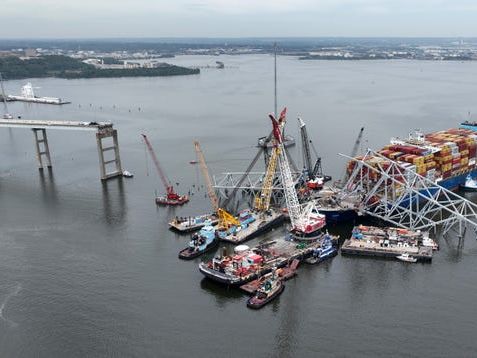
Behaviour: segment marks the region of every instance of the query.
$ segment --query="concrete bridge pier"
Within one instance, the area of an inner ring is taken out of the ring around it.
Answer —
[[[106,180],[114,177],[121,176],[123,172],[121,164],[118,141],[117,130],[110,128],[101,129],[96,133],[97,145],[99,159],[101,180]],[[105,147],[103,140],[108,138],[112,138],[112,145]],[[109,152],[113,152],[113,158],[111,159],[105,160],[105,153]],[[113,170],[108,172],[108,168],[111,164],[115,164]]]
[[[33,133],[34,133],[36,152],[37,159],[39,170],[43,170],[44,167],[43,162],[43,158],[45,158],[47,168],[52,168],[50,153],[46,131],[46,129],[36,128],[32,128]],[[41,136],[38,134],[41,133]]]

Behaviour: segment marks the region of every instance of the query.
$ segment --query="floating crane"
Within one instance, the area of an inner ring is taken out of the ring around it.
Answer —
[[[219,228],[227,228],[233,225],[239,226],[240,222],[233,215],[229,213],[225,210],[219,207],[219,201],[215,192],[207,165],[205,159],[204,155],[201,149],[199,141],[194,141],[194,145],[200,168],[204,177],[205,182],[207,189],[207,193],[211,202],[214,211],[216,212],[219,219]]]
[[[326,181],[332,180],[330,176],[324,176],[322,171],[321,160],[314,146],[312,141],[309,139],[305,122],[298,116],[298,120],[301,134],[302,142],[302,150],[304,169],[304,178],[308,189],[321,189]],[[316,157],[317,158],[313,166],[311,157],[310,146],[311,146]]]
[[[264,177],[263,184],[260,195],[255,198],[254,206],[256,210],[263,212],[269,210],[271,197],[273,186],[273,178],[274,180],[280,150],[278,146],[274,145],[269,159],[266,172]],[[280,132],[283,133],[283,124],[285,123],[286,113],[287,109],[285,107],[280,114],[278,121],[280,124]]]
[[[310,202],[304,207],[300,204],[298,198],[290,168],[289,162],[284,148],[281,128],[284,124],[286,118],[282,116],[277,120],[273,114],[269,114],[273,127],[274,144],[279,154],[278,159],[282,182],[284,187],[285,199],[292,227],[291,231],[300,236],[308,236],[312,235],[325,226],[326,222],[325,216],[319,213],[313,202]]]
[[[165,174],[160,165],[157,157],[146,135],[142,134],[143,139],[152,158],[160,178],[165,188],[166,192],[165,196],[156,197],[156,204],[161,205],[182,205],[189,201],[189,197],[186,195],[181,196],[176,193],[170,181]]]

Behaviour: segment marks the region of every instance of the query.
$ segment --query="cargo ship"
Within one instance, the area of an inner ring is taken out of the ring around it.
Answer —
[[[399,162],[403,167],[431,180],[440,186],[453,191],[458,189],[460,185],[464,184],[468,175],[474,176],[477,172],[476,166],[477,146],[477,122],[463,122],[460,127],[424,134],[419,129],[411,133],[407,139],[392,138],[389,144],[377,152],[384,157]],[[373,156],[366,161],[372,165],[385,165],[385,159]],[[351,173],[356,162],[349,162],[347,170]]]

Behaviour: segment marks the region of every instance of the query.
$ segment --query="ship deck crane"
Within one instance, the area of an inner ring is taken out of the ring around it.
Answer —
[[[145,134],[142,134],[143,139],[152,158],[157,171],[165,188],[166,192],[166,197],[156,197],[156,204],[167,205],[181,205],[189,201],[189,199],[187,195],[181,196],[175,192],[173,186],[170,181],[161,167],[158,159],[150,142]]]
[[[201,170],[204,178],[207,189],[207,193],[211,202],[214,211],[216,212],[219,219],[219,228],[225,228],[229,227],[233,225],[239,226],[240,222],[233,215],[229,213],[225,210],[219,207],[219,201],[215,192],[207,165],[205,159],[205,157],[201,149],[199,141],[194,141],[194,146],[199,164]]]

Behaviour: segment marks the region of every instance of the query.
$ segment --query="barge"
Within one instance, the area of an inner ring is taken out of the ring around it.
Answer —
[[[361,225],[354,228],[350,239],[345,240],[341,248],[342,255],[349,255],[368,256],[395,259],[399,256],[405,254],[412,256],[421,262],[432,262],[433,251],[438,249],[437,245],[426,233],[393,227],[381,228]]]
[[[237,218],[241,225],[231,225],[226,228],[219,228],[216,232],[216,234],[221,241],[228,242],[235,244],[239,244],[252,239],[270,230],[274,227],[277,226],[283,222],[285,218],[282,212],[271,209],[265,212],[258,212],[247,209],[240,212]]]
[[[213,226],[217,225],[218,221],[218,217],[214,214],[207,214],[205,215],[201,215],[193,217],[180,217],[176,216],[169,224],[170,229],[177,231],[181,233],[187,233],[199,230],[206,225],[207,221],[210,221]]]
[[[311,242],[299,242],[292,240],[290,235],[286,237],[263,243],[254,248],[242,251],[233,255],[220,254],[210,261],[199,264],[199,270],[205,277],[219,283],[229,286],[241,286],[258,278],[270,272],[276,268],[281,268],[292,262],[296,259],[300,261],[310,257],[314,251],[322,246],[322,239]],[[338,237],[332,237],[333,241],[337,241]]]
[[[52,97],[40,97],[35,95],[32,84],[29,82],[21,88],[21,95],[8,95],[7,98],[11,101],[18,101],[35,103],[60,105],[72,103],[70,101],[66,101],[60,98]]]

